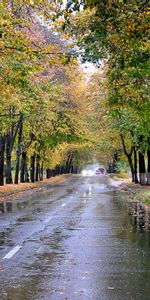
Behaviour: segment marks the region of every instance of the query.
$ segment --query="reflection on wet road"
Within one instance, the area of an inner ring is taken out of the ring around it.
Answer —
[[[0,224],[1,228],[0,239],[0,255],[1,259],[0,270],[1,300],[27,300],[31,299],[60,300],[135,300],[150,300],[150,249],[149,226],[149,215],[136,203],[132,205],[126,201],[127,195],[120,192],[114,187],[110,186],[107,177],[92,176],[88,177],[82,177],[78,175],[73,175],[54,189],[47,190],[46,193],[36,194],[35,198],[30,198],[7,202],[0,206]]]

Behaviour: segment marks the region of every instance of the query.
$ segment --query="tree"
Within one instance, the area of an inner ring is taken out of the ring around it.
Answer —
[[[68,13],[65,24],[65,29],[74,34],[75,39],[77,40],[80,47],[84,49],[83,54],[84,58],[100,65],[102,59],[108,66],[108,71],[107,75],[108,81],[108,109],[113,119],[115,127],[119,132],[121,136],[122,144],[125,153],[129,160],[132,173],[132,179],[137,181],[137,168],[133,169],[131,159],[132,153],[134,153],[134,163],[137,164],[136,160],[137,150],[142,154],[149,149],[149,130],[148,126],[149,114],[147,108],[149,104],[148,91],[148,76],[149,60],[148,37],[148,1],[98,1],[88,0],[83,2],[77,1],[80,12],[73,14],[71,12],[76,9],[76,1],[68,1],[67,7]],[[124,135],[131,146],[131,151],[126,151]],[[77,39],[78,33],[84,28],[84,33]],[[144,167],[144,159],[140,168],[145,172]],[[86,26],[84,27],[83,22],[86,15]],[[81,7],[82,2],[85,10],[82,12]],[[137,142],[142,134],[142,142]],[[129,116],[127,125],[127,114]],[[142,130],[145,126],[145,131]],[[133,129],[133,123],[135,127]]]

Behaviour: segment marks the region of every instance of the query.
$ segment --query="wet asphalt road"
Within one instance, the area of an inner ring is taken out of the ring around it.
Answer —
[[[0,213],[0,226],[1,230],[0,237],[0,288],[1,294],[0,299],[7,300],[79,300],[146,300],[150,300],[150,241],[148,232],[142,232],[134,225],[128,212],[127,195],[122,193],[109,184],[107,177],[94,176],[84,177],[77,175],[72,175],[62,182],[49,189],[44,193],[40,193],[31,198],[21,199],[12,202],[8,201]]]

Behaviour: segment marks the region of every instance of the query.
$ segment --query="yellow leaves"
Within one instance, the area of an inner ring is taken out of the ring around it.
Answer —
[[[34,5],[34,1],[32,0],[30,0],[29,4],[30,2],[30,5]]]
[[[96,12],[95,8],[91,9],[88,9],[84,10],[81,12],[77,12],[76,14],[72,15],[72,22],[74,27],[78,27],[82,28],[82,31],[87,30],[89,26],[90,22],[91,24],[91,19],[95,17],[95,12]]]
[[[0,111],[2,114],[2,111],[7,114],[10,107],[15,107],[15,108],[18,112],[20,108],[21,109],[22,104],[21,103],[21,95],[19,95],[18,90],[14,89],[15,88],[11,85],[6,85],[1,83],[0,86],[1,91],[0,98]]]

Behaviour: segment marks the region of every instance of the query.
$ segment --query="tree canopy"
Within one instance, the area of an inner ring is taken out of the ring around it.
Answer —
[[[19,173],[21,181],[29,180],[29,168],[31,175],[31,180],[42,178],[43,166],[48,169],[57,167],[57,172],[61,172],[60,165],[70,171],[74,163],[76,167],[84,161],[84,152],[86,157],[96,151],[98,157],[102,157],[107,162],[121,153],[121,145],[131,169],[133,181],[137,181],[137,153],[139,162],[140,183],[145,182],[145,154],[147,153],[148,164],[147,171],[147,182],[150,182],[150,137],[149,122],[150,118],[149,105],[149,44],[148,35],[149,25],[148,2],[135,0],[129,1],[104,1],[92,0],[78,1],[68,0],[65,8],[63,1],[33,1],[29,0],[21,1],[14,0],[0,2],[0,65],[1,69],[0,78],[0,86],[1,90],[0,101],[0,184],[4,184],[4,172],[6,176],[6,183],[12,183],[12,157],[15,157],[15,182],[18,183]],[[85,76],[81,70],[79,60],[93,62],[98,69],[92,77],[88,72],[88,68]],[[35,159],[36,161],[36,177],[35,174]]]

